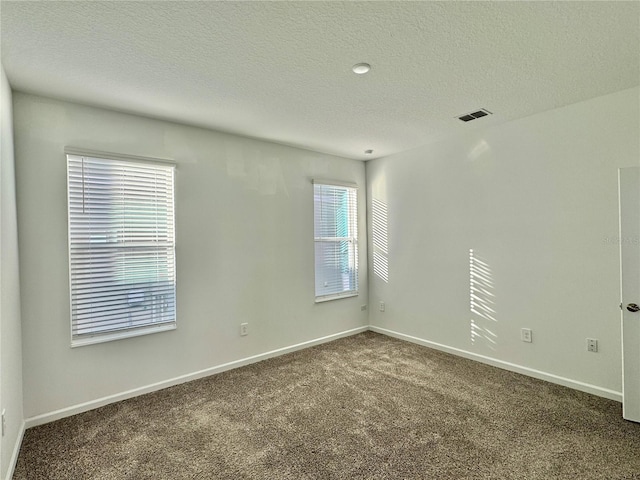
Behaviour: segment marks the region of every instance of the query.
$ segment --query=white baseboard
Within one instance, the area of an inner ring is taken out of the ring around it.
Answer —
[[[449,353],[497,367],[613,400],[622,402],[622,393],[504,361],[408,335],[376,326],[363,326],[301,343],[230,362],[170,379],[69,407],[28,418],[23,424],[20,439],[16,446],[10,469],[13,472],[25,428],[29,428],[104,406],[109,404],[215,374],[314,346],[341,338],[357,334],[368,330]]]
[[[369,326],[364,326],[281,348],[216,366],[145,386],[119,393],[51,412],[31,417],[25,420],[26,428],[29,428],[104,406],[116,402],[201,378],[254,363],[271,358],[332,341],[341,338],[357,334],[368,330]]]
[[[20,427],[20,428],[14,447],[9,463],[6,478],[5,480],[11,480],[13,476],[17,462],[18,457],[22,443],[26,427],[24,420]]]
[[[428,347],[500,368],[518,373],[588,393],[620,402],[622,402],[622,393],[571,379],[496,359],[464,350],[429,341],[424,339],[404,334],[376,326],[370,326],[369,330],[382,334]]]

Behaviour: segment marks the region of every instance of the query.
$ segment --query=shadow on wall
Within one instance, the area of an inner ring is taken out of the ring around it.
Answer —
[[[386,203],[374,198],[372,201],[372,226],[373,248],[373,268],[374,274],[387,284],[389,279],[388,262],[388,211]]]
[[[497,336],[495,329],[497,323],[495,307],[495,300],[494,287],[491,269],[486,261],[482,258],[471,248],[469,254],[470,290],[470,310],[471,314],[470,325],[471,344],[476,345],[482,344],[494,351],[497,343]]]

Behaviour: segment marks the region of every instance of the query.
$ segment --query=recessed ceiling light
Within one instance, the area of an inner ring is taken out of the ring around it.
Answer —
[[[357,63],[359,64],[355,64],[352,68],[353,72],[360,75],[368,73],[370,71],[371,67],[369,64],[365,63]]]
[[[373,150],[372,149],[368,149],[363,152],[367,155],[369,155],[373,154]]]

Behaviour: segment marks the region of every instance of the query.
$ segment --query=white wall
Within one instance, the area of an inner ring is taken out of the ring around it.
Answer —
[[[367,313],[359,309],[367,300],[365,204],[365,169],[363,163],[260,141],[14,92],[14,107],[22,295],[25,417],[30,418],[273,350],[368,325]],[[71,349],[68,274],[65,146],[135,155],[176,159],[176,194],[178,330]],[[359,229],[362,233],[360,253],[360,285],[365,286],[358,297],[315,305],[312,177],[349,181],[361,185]],[[239,323],[249,322],[249,337],[239,337]]]
[[[21,327],[17,229],[16,218],[16,198],[14,164],[14,148],[12,116],[12,92],[3,68],[0,75],[0,253],[0,408],[6,410],[6,430],[0,444],[0,478],[7,478],[7,472],[13,466],[22,436],[23,428],[23,409]]]
[[[640,164],[638,87],[500,125],[468,131],[418,149],[367,163],[368,202],[375,225],[370,233],[370,324],[449,348],[560,377],[583,389],[618,399],[621,388],[621,370],[617,168]],[[470,274],[479,282],[478,300],[473,313],[470,301]],[[532,328],[534,341],[530,344],[520,342],[520,327]],[[586,352],[586,337],[599,339],[600,353]],[[385,300],[386,312],[373,307]],[[470,273],[470,249],[475,257]]]

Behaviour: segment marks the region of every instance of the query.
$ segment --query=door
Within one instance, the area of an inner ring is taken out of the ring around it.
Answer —
[[[620,230],[621,288],[622,332],[623,379],[623,418],[640,423],[640,166],[619,169]]]

